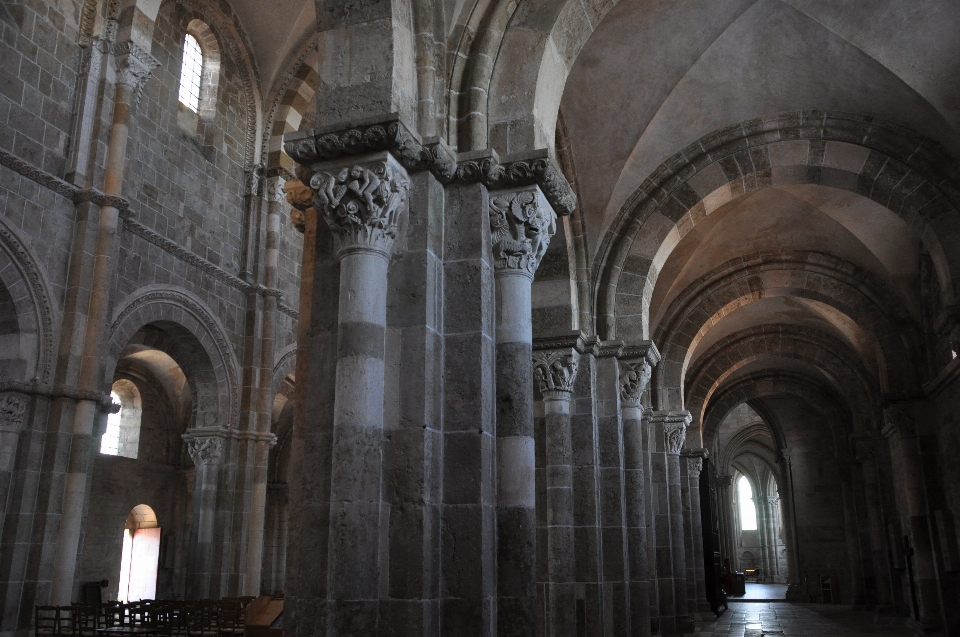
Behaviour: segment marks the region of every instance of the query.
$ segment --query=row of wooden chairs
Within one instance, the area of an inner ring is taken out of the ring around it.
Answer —
[[[35,606],[35,637],[146,637],[153,636],[186,637],[242,637],[244,632],[245,610],[254,597],[241,597],[216,600],[182,601],[148,600],[128,603],[110,602],[95,606],[79,604],[68,606]]]

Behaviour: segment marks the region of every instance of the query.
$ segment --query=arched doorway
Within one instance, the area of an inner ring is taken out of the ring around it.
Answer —
[[[141,504],[134,507],[128,516],[124,527],[118,597],[119,601],[126,602],[155,598],[156,593],[161,531],[154,510],[146,504]]]

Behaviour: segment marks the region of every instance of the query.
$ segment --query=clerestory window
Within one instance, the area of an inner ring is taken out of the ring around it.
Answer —
[[[757,516],[755,504],[753,500],[752,488],[749,481],[746,477],[741,475],[738,481],[738,495],[740,510],[741,529],[745,531],[757,530]]]
[[[121,405],[119,411],[108,415],[106,427],[101,439],[100,453],[105,455],[120,456],[136,459],[138,455],[142,412],[141,399],[139,391],[134,383],[125,379],[120,379],[115,382],[112,388],[111,397],[113,403]]]
[[[179,101],[195,113],[199,113],[201,93],[201,88],[204,66],[203,54],[198,41],[193,35],[187,33],[184,38],[179,94]]]

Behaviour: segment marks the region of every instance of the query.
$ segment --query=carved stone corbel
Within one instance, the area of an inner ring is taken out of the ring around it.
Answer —
[[[572,392],[579,361],[579,353],[573,348],[568,349],[535,351],[533,355],[533,371],[539,387],[544,396],[564,392],[568,394]]]
[[[556,214],[538,187],[511,191],[491,193],[489,204],[489,218],[495,270],[499,272],[510,271],[525,273],[532,278],[549,246],[550,239],[556,231]]]

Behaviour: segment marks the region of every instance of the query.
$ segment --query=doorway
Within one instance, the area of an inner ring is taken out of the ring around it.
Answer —
[[[160,547],[161,528],[159,527],[155,513],[152,508],[145,504],[140,504],[133,508],[127,518],[124,528],[118,594],[118,601],[129,602],[155,598]]]

